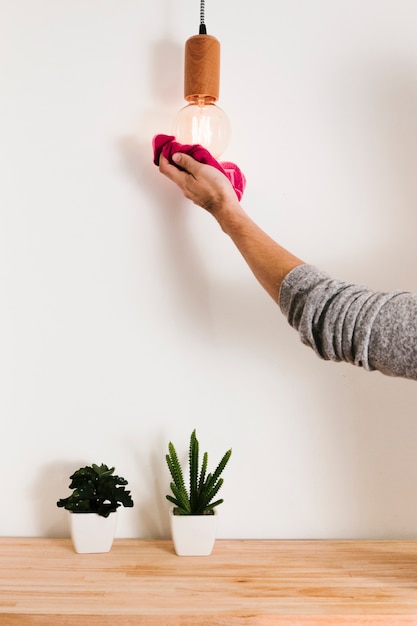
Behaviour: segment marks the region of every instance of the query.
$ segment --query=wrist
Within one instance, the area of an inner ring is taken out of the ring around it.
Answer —
[[[231,235],[241,228],[249,218],[242,208],[238,201],[232,202],[230,200],[218,205],[212,213],[222,229],[226,234]]]

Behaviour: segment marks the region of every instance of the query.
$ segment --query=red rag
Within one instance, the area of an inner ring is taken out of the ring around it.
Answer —
[[[243,173],[237,165],[231,162],[219,162],[211,155],[209,151],[199,144],[190,145],[177,143],[174,136],[159,134],[154,136],[152,142],[154,154],[154,164],[159,166],[159,160],[161,153],[172,164],[176,166],[178,165],[172,161],[173,154],[180,152],[188,154],[199,162],[213,166],[223,173],[230,181],[234,189],[239,200],[241,200],[246,184],[246,179]]]

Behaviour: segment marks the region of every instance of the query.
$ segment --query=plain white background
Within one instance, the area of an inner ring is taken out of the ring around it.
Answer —
[[[55,502],[68,494],[69,475],[82,464],[107,463],[128,479],[136,507],[120,510],[118,536],[152,538],[167,537],[169,476],[164,461],[168,443],[172,439],[185,461],[189,436],[194,427],[212,466],[230,446],[234,451],[224,477],[218,537],[254,538],[413,537],[417,535],[416,383],[319,360],[299,339],[211,217],[185,200],[152,163],[151,136],[171,130],[171,120],[182,106],[183,48],[186,39],[198,32],[199,0],[0,0],[0,408],[1,420],[0,467],[3,478],[0,535],[67,536],[66,514]],[[417,4],[412,0],[268,0],[244,4],[221,0],[206,1],[206,26],[222,43],[220,105],[232,120],[233,140],[223,158],[237,162],[248,177],[243,206],[264,229],[299,256],[338,277],[383,290],[417,290],[415,239],[417,217]]]

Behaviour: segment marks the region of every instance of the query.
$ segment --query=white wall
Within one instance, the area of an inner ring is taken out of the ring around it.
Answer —
[[[188,0],[70,0],[0,0],[0,408],[2,424],[0,468],[6,479],[1,500],[0,535],[67,535],[65,512],[56,507],[56,499],[69,495],[68,476],[82,464],[107,462],[128,479],[136,507],[120,510],[119,537],[168,537],[166,494],[169,480],[164,457],[169,439],[184,453],[193,427],[213,465],[230,446],[234,454],[225,475],[218,536],[259,538],[316,537],[414,537],[417,533],[415,383],[318,360],[299,340],[211,217],[187,202],[152,164],[151,137],[158,132],[170,132],[170,120],[182,106],[182,54],[184,41],[198,30],[199,2]],[[242,4],[209,0],[206,9],[208,31],[222,41],[221,105],[233,123],[233,141],[224,157],[240,164],[248,179],[243,205],[261,226],[300,256],[339,277],[385,290],[417,289],[415,266],[417,119],[417,6],[414,0],[284,0]]]

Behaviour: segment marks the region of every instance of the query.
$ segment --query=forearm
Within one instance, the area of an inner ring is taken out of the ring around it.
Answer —
[[[222,229],[232,240],[243,257],[256,278],[262,286],[277,303],[282,282],[287,274],[297,266],[303,264],[303,261],[295,256],[276,242],[261,229],[244,211],[237,202],[232,206],[228,204],[218,209],[214,215]]]
[[[259,282],[277,303],[281,284],[288,272],[303,262],[279,245],[251,220],[239,203],[235,192],[230,182],[223,173],[208,165],[201,164],[188,155],[180,153],[175,153],[172,158],[179,168],[172,165],[165,157],[161,156],[159,164],[160,171],[179,186],[185,196],[197,205],[205,209],[214,216],[223,230],[233,241]]]

